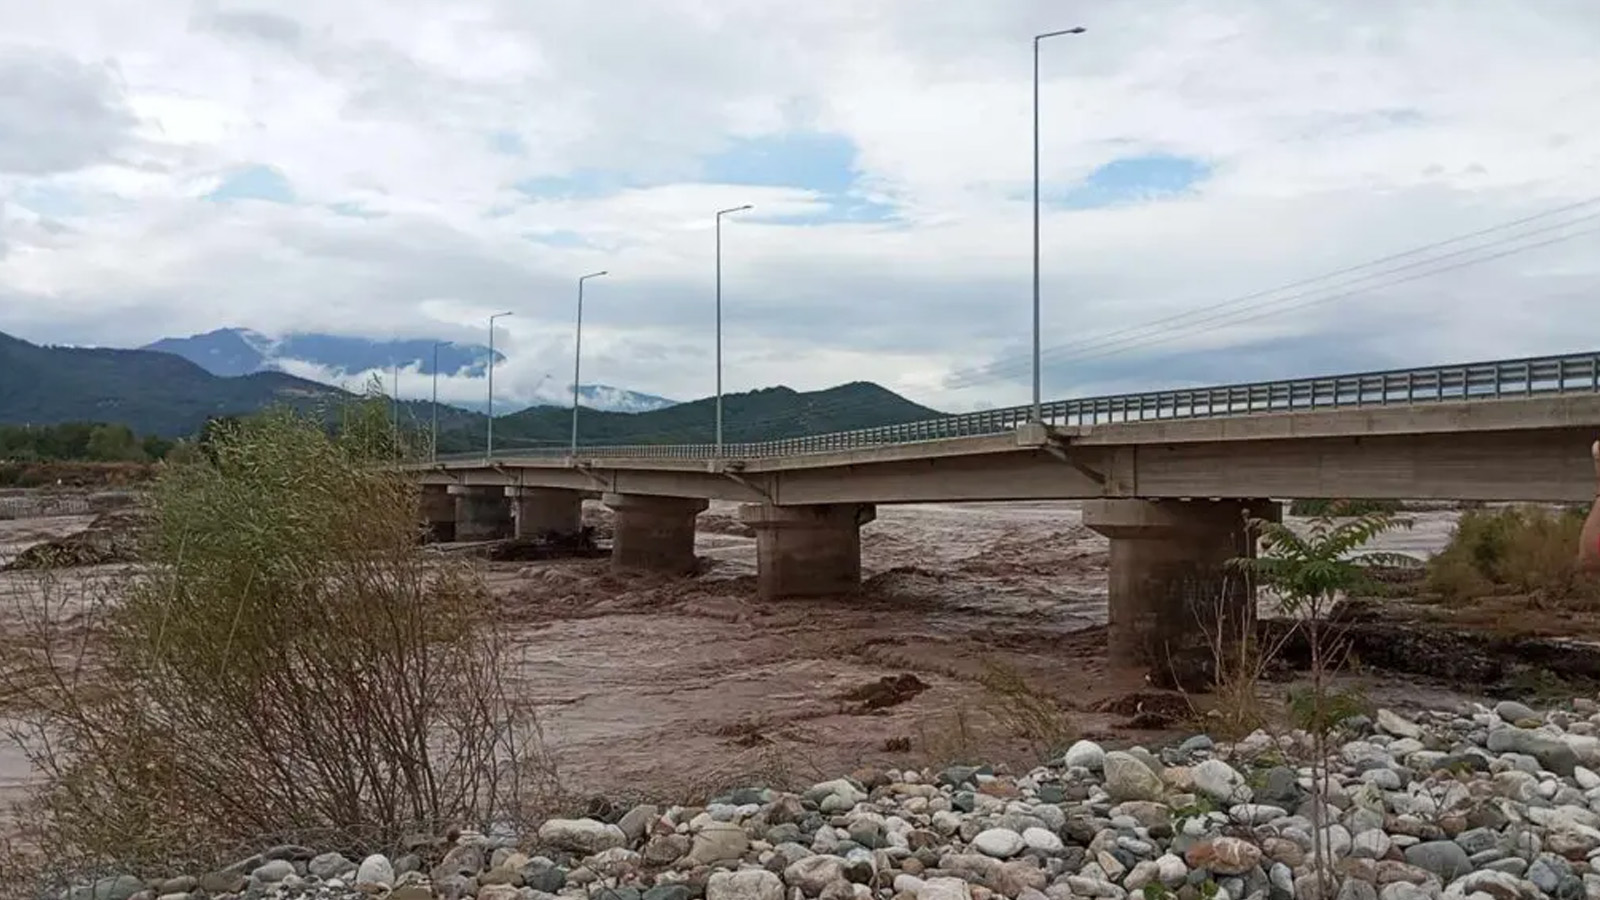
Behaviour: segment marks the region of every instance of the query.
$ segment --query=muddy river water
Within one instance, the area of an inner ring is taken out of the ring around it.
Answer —
[[[864,591],[852,600],[759,602],[755,597],[755,546],[729,504],[714,504],[702,517],[697,543],[704,571],[693,579],[614,576],[603,559],[482,564],[500,605],[498,626],[516,649],[514,675],[519,692],[536,702],[547,743],[569,787],[612,795],[686,796],[747,782],[821,780],[866,765],[934,764],[960,756],[1025,762],[1031,748],[1007,725],[1007,700],[979,682],[985,673],[1010,672],[1033,692],[1058,703],[1079,733],[1139,739],[1122,715],[1094,710],[1096,703],[1142,690],[1142,678],[1108,665],[1103,652],[1107,547],[1104,539],[1083,527],[1076,503],[973,503],[884,507],[863,531]],[[1418,512],[1412,529],[1383,537],[1381,547],[1426,557],[1445,543],[1456,515],[1448,512]],[[88,516],[0,521],[0,563],[38,540],[85,527]],[[882,679],[909,675],[917,686],[882,709],[867,711],[845,697]],[[12,747],[0,747],[0,803],[16,795],[31,773]],[[21,576],[0,573],[0,617],[21,594]],[[585,517],[603,524],[605,508],[590,502]]]

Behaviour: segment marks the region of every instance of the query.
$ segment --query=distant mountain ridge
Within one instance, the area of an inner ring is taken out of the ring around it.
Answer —
[[[426,376],[434,374],[435,342],[430,339],[379,340],[360,337],[296,331],[276,338],[249,329],[230,327],[179,338],[167,337],[139,348],[178,355],[219,376],[232,377],[284,369],[294,361],[326,372],[329,380],[344,383],[366,372],[391,370],[396,364]],[[593,408],[623,412],[637,412],[668,407],[676,401],[650,394],[597,384],[580,387],[580,403]],[[438,374],[445,376],[479,378],[485,377],[490,350],[484,345],[441,342],[437,348]],[[520,399],[532,405],[569,405],[570,384],[563,389],[552,388],[549,394]],[[494,354],[498,366],[506,359],[497,349]]]
[[[230,377],[219,376],[180,356],[161,351],[43,346],[0,333],[0,424],[37,425],[73,422],[124,424],[141,434],[175,437],[196,434],[208,417],[247,415],[276,403],[309,410],[352,396],[341,389],[275,370]],[[918,405],[874,383],[856,382],[818,391],[800,392],[783,386],[724,396],[725,439],[732,444],[939,418],[946,414]],[[706,443],[714,440],[715,400],[707,398],[644,412],[609,412],[586,407],[580,411],[580,442],[586,444]],[[570,439],[571,407],[539,406],[495,418],[496,448],[565,446]],[[441,452],[482,450],[487,419],[481,414],[442,404],[437,407]],[[435,406],[425,401],[405,400],[401,419],[422,431],[431,428]]]

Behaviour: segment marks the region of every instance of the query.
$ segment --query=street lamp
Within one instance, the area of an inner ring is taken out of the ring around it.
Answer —
[[[720,210],[716,214],[716,406],[715,442],[717,458],[721,459],[723,444],[723,399],[722,376],[722,288],[721,265],[721,222],[724,215],[752,209],[752,205],[747,204],[736,207]]]
[[[584,282],[588,279],[607,275],[607,271],[603,270],[582,276],[578,280],[576,337],[575,337],[572,421],[571,426],[571,457],[577,456],[581,360],[581,338],[583,315]]]
[[[1037,35],[1033,38],[1033,238],[1032,261],[1032,382],[1032,402],[1030,422],[1042,422],[1040,361],[1041,355],[1040,276],[1040,96],[1039,70],[1040,44],[1043,40],[1057,36],[1082,34],[1087,30],[1081,26]]]
[[[512,312],[503,312],[489,316],[489,349],[488,372],[488,392],[486,458],[492,458],[493,446],[493,424],[494,420],[493,405],[493,372],[495,364],[494,337],[494,323],[496,319],[512,315]]]

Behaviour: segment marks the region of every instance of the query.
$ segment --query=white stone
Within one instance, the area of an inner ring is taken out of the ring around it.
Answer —
[[[979,833],[972,841],[972,846],[980,852],[988,856],[1001,859],[1008,859],[1020,853],[1027,845],[1023,836],[1014,831],[1002,828],[992,828]]]
[[[1065,846],[1062,840],[1055,834],[1045,829],[1036,827],[1023,830],[1022,837],[1027,847],[1051,854],[1058,854],[1064,851]]]
[[[1162,794],[1163,786],[1161,779],[1147,766],[1135,757],[1119,751],[1112,751],[1105,754],[1104,765],[1105,788],[1112,798],[1119,801],[1130,800],[1158,800]]]
[[[916,900],[972,900],[971,890],[967,882],[957,878],[942,877],[926,879],[915,893]]]
[[[764,869],[744,869],[736,872],[721,871],[713,872],[706,885],[706,900],[784,900],[784,885],[777,875]]]
[[[1171,853],[1167,853],[1155,860],[1159,870],[1159,879],[1166,887],[1175,888],[1182,885],[1186,880],[1189,872],[1187,863],[1180,857]]]
[[[1215,800],[1237,803],[1249,803],[1253,798],[1253,793],[1242,775],[1226,763],[1218,759],[1207,759],[1194,767],[1192,773],[1196,789]]]
[[[844,860],[834,856],[820,855],[801,859],[786,868],[782,878],[788,885],[802,889],[807,896],[818,897],[826,886],[844,878]]]
[[[1380,708],[1376,715],[1376,724],[1378,728],[1396,737],[1417,739],[1422,736],[1422,729],[1416,724],[1386,708]]]
[[[392,865],[386,857],[380,854],[372,854],[365,858],[358,867],[355,877],[354,884],[358,886],[367,885],[390,887],[394,885],[396,876]]]
[[[593,855],[609,849],[626,846],[626,836],[618,826],[589,819],[552,819],[545,822],[538,830],[539,842],[561,849],[586,855]]]
[[[1092,741],[1086,740],[1079,740],[1068,749],[1063,759],[1063,764],[1068,767],[1080,767],[1095,771],[1102,771],[1106,753],[1100,745]]]
[[[1388,852],[1391,844],[1391,840],[1387,833],[1380,829],[1372,829],[1358,833],[1353,837],[1350,852],[1351,857],[1370,859],[1383,859]]]
[[[1229,816],[1236,822],[1247,825],[1262,825],[1287,816],[1287,811],[1279,807],[1263,804],[1246,803],[1235,805],[1229,809]]]
[[[1600,774],[1596,774],[1593,770],[1580,765],[1574,768],[1574,779],[1580,788],[1587,791],[1600,787]]]

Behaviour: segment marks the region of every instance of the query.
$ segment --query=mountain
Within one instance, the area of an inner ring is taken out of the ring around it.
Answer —
[[[328,380],[342,384],[369,371],[388,371],[397,364],[426,376],[434,374],[434,341],[430,339],[375,340],[359,337],[297,332],[275,338],[247,329],[230,327],[180,338],[164,338],[140,348],[174,354],[195,363],[214,375],[233,377],[294,367],[290,363],[302,363],[301,371],[312,367],[326,373]],[[587,407],[622,412],[637,412],[664,408],[676,402],[659,396],[593,383],[580,388],[580,402]],[[484,345],[443,342],[438,347],[438,372],[443,376],[484,378],[490,350]],[[536,396],[519,398],[523,404],[561,406],[570,404],[570,386],[551,386],[540,390]],[[504,354],[495,351],[496,364],[505,362]],[[468,403],[469,407],[482,410],[482,404]]]
[[[729,443],[752,442],[941,418],[947,414],[916,404],[872,382],[855,382],[823,390],[802,393],[783,386],[723,396],[724,440]],[[715,398],[707,398],[656,410],[631,414],[585,409],[580,411],[580,442],[588,444],[712,443],[715,439]],[[570,440],[571,409],[536,407],[496,418],[495,433],[496,448],[566,446]],[[440,452],[465,452],[483,449],[485,440],[482,417],[466,426],[440,433]]]
[[[125,424],[140,433],[176,436],[196,432],[209,416],[247,414],[277,402],[304,408],[345,393],[329,386],[277,372],[260,372],[234,377],[220,377],[189,361],[169,353],[141,350],[38,346],[0,332],[0,424],[53,424],[80,420]]]

